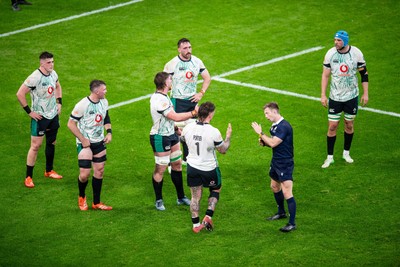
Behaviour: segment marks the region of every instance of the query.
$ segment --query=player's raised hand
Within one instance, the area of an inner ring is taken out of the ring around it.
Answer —
[[[232,128],[231,123],[228,123],[228,125],[226,133],[226,137],[229,138],[230,138],[232,132]]]
[[[262,129],[261,125],[255,122],[251,122],[253,123],[251,125],[254,130],[257,134],[261,134],[262,130]]]

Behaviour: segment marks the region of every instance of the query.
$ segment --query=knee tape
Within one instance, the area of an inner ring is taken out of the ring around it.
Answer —
[[[219,197],[220,193],[215,191],[210,191],[209,199],[210,198],[212,198],[213,197],[217,199],[218,201],[219,199]]]
[[[353,121],[355,119],[356,115],[349,114],[345,113],[344,115],[344,119],[348,121]]]
[[[91,167],[91,160],[78,160],[78,164],[80,168],[90,169]]]
[[[328,114],[328,120],[331,121],[340,121],[341,115],[341,113],[336,113],[338,114]]]
[[[181,150],[179,150],[172,152],[170,155],[170,161],[173,162],[178,161],[180,159],[182,154]]]
[[[100,163],[105,161],[107,160],[106,155],[104,155],[100,157],[93,157],[92,161],[96,163]]]
[[[170,160],[169,161],[169,156],[162,156],[164,157],[155,156],[155,163],[159,165],[163,165],[165,166],[169,164]]]

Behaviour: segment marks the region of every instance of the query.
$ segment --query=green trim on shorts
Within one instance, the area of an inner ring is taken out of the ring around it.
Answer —
[[[31,136],[38,136],[37,131],[38,128],[38,124],[36,120],[32,119],[31,120]]]
[[[83,147],[81,143],[79,144],[77,144],[77,150],[78,156],[81,151],[82,151]]]
[[[217,175],[218,179],[217,177],[218,181],[218,185],[220,185],[222,182],[222,177],[221,172],[219,167],[216,167],[216,171]]]
[[[163,142],[163,136],[159,135],[160,134],[155,134],[154,137],[154,143],[156,151],[157,152],[166,152],[164,151]]]

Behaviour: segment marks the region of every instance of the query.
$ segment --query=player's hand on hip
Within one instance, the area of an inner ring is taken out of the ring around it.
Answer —
[[[104,141],[105,144],[109,144],[111,142],[112,138],[112,134],[110,133],[108,133],[105,137],[103,141]]]
[[[197,93],[190,98],[191,102],[199,102],[202,98],[203,94],[199,93]]]
[[[29,113],[29,116],[36,121],[38,121],[42,119],[42,116],[41,115],[37,113],[32,111],[33,112]]]
[[[84,148],[90,148],[90,144],[91,146],[90,141],[90,140],[86,138],[83,138],[83,140],[81,140],[82,146]]]

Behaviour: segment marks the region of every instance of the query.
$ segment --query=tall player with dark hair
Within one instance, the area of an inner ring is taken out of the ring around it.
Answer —
[[[169,61],[164,67],[164,71],[172,75],[172,83],[171,100],[177,113],[192,111],[197,104],[202,98],[206,92],[211,82],[211,77],[202,60],[192,54],[192,48],[190,40],[186,38],[181,38],[177,44],[179,54]],[[185,143],[182,144],[183,150],[183,161],[186,161],[186,156],[189,154]],[[197,83],[200,75],[203,79],[200,91],[197,93]],[[181,127],[195,120],[188,120],[183,122],[178,123],[177,126]]]
[[[17,93],[18,101],[31,119],[31,142],[27,157],[26,170],[25,186],[29,188],[34,188],[33,177],[33,171],[39,150],[46,135],[46,146],[45,150],[46,160],[46,168],[44,176],[55,179],[60,179],[63,177],[53,170],[53,166],[55,154],[55,149],[56,139],[59,127],[59,114],[61,113],[62,97],[62,89],[58,79],[58,75],[54,69],[54,63],[53,54],[46,52],[42,52],[39,57],[40,63],[40,67],[31,74],[20,87]],[[31,95],[32,109],[29,106],[26,97],[27,93]]]
[[[357,72],[360,73],[363,92],[360,101],[363,106],[368,103],[368,74],[363,54],[357,47],[349,45],[349,36],[346,31],[340,30],[334,36],[334,40],[335,46],[326,53],[323,64],[323,70],[321,84],[321,104],[328,109],[327,153],[328,155],[321,168],[327,168],[334,163],[334,147],[336,140],[336,135],[342,112],[344,113],[344,147],[342,157],[347,163],[353,163],[354,161],[350,156],[350,148],[352,143],[354,132],[354,120],[357,114],[359,98],[359,89],[358,85]],[[331,78],[330,85],[329,102],[326,94],[329,78]]]

